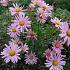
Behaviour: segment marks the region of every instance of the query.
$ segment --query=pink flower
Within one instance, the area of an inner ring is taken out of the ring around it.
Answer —
[[[25,16],[24,12],[23,14],[19,14],[19,16],[17,16],[15,20],[13,20],[11,21],[15,24],[13,25],[17,25],[17,27],[21,30],[19,31],[24,32],[25,29],[27,32],[30,27],[31,29],[31,22],[28,17],[29,16]]]
[[[56,17],[52,19],[51,18],[51,22],[56,26],[54,27],[58,27],[58,29],[61,25],[62,24],[61,19],[60,19]]]
[[[69,47],[70,43],[70,29],[67,22],[64,22],[62,26],[60,26],[61,32],[61,34],[59,34],[60,37],[64,39],[64,44],[66,42]]]
[[[38,6],[39,2],[42,2],[42,0],[32,0],[31,3],[31,7],[36,8],[34,7]]]
[[[24,46],[22,43],[21,48],[21,50],[24,52],[28,52],[29,48],[27,44],[25,42]]]
[[[7,34],[11,36],[9,37],[18,38],[16,37],[20,36],[20,31],[18,27],[12,24],[10,25],[12,26],[9,26],[7,31],[8,33]]]
[[[52,53],[51,49],[48,48],[45,52],[44,55],[46,58],[47,59],[49,59],[47,60],[51,59]]]
[[[7,63],[11,61],[11,62],[15,63],[19,62],[17,61],[20,60],[19,54],[20,56],[19,52],[22,50],[17,46],[19,45],[12,43],[14,42],[10,42],[9,45],[6,45],[5,43],[6,48],[3,49],[3,52],[1,52],[2,58],[4,58],[4,61]]]
[[[22,7],[18,7],[20,6],[16,3],[17,4],[13,4],[13,7],[10,7],[9,10],[11,13],[11,15],[15,15],[18,14],[18,15],[24,12],[25,10],[22,9]]]
[[[0,2],[3,6],[7,6],[9,1],[10,0],[0,0]]]
[[[56,56],[55,54],[52,58],[53,59],[47,60],[46,59],[46,64],[45,62],[46,67],[50,67],[50,69],[48,70],[63,70],[63,66],[67,63],[64,61],[63,62],[63,57],[60,55],[62,54]]]
[[[26,38],[29,40],[33,40],[31,41],[36,40],[37,40],[37,36],[35,32],[30,29],[27,33]]]
[[[52,42],[53,47],[52,47],[55,52],[57,53],[61,53],[61,49],[63,49],[62,45],[62,41],[56,40],[54,40],[53,44]]]
[[[26,54],[25,57],[26,59],[25,60],[26,64],[32,65],[37,63],[37,59],[38,59],[35,54],[36,53],[32,53],[32,51],[30,54]]]
[[[49,15],[49,13],[48,13],[41,8],[38,8],[37,12],[36,16],[37,14],[37,19],[36,17],[37,21],[40,21],[40,23],[45,23],[47,19],[47,18]]]
[[[40,1],[38,4],[38,5],[41,9],[42,7],[44,11],[45,10],[50,13],[51,11],[52,13],[53,7],[54,6],[50,6],[48,3],[47,5],[45,1]]]

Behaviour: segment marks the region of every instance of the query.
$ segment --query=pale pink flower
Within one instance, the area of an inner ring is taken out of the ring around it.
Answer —
[[[0,2],[3,6],[7,6],[9,1],[10,0],[0,0]]]
[[[24,44],[25,45],[21,44],[21,49],[22,51],[27,53],[29,49],[28,45],[26,43]]]
[[[7,31],[8,33],[7,34],[11,36],[9,37],[18,38],[16,37],[20,36],[20,29],[16,26],[12,24],[10,25],[12,26],[9,26]]]
[[[25,16],[24,12],[23,14],[18,14],[20,15],[16,17],[14,21],[13,19],[12,22],[15,24],[13,25],[17,25],[17,27],[21,30],[19,31],[24,32],[25,29],[27,32],[30,27],[31,29],[31,22],[29,18],[27,17],[29,16]]]
[[[64,44],[66,42],[69,47],[70,43],[70,29],[67,22],[64,22],[62,26],[60,26],[61,32],[61,34],[59,34],[60,37],[64,39]]]
[[[21,59],[19,56],[20,54],[18,53],[22,50],[17,46],[19,45],[12,43],[14,42],[10,42],[9,45],[5,44],[6,48],[3,49],[3,52],[1,52],[2,58],[4,58],[4,61],[7,63],[11,61],[11,62],[15,63],[19,62],[17,61]]]
[[[41,9],[42,7],[44,11],[45,10],[50,13],[51,11],[52,13],[53,7],[54,6],[50,6],[48,3],[47,5],[45,1],[40,1],[38,4],[38,5]]]
[[[57,53],[61,53],[61,49],[63,49],[62,45],[63,47],[62,42],[61,40],[54,40],[53,44],[52,42],[53,47],[52,47],[55,52]]]
[[[36,16],[37,15],[36,19],[38,19],[36,20],[41,22],[39,23],[45,23],[49,15],[49,13],[48,13],[41,8],[38,8],[37,12]]]
[[[37,59],[38,59],[35,54],[35,53],[30,52],[32,53],[28,54],[25,54],[25,58],[27,58],[25,60],[26,64],[32,65],[37,63]]]
[[[56,17],[52,19],[51,18],[51,22],[56,26],[54,27],[58,27],[59,28],[62,24],[61,19],[60,19]]]
[[[33,40],[31,41],[36,40],[37,40],[37,34],[33,31],[31,29],[27,32],[26,37],[28,40]]]
[[[9,10],[11,13],[11,15],[17,15],[18,13],[18,15],[24,12],[26,10],[22,10],[24,9],[17,4],[18,3],[14,4],[13,2],[13,7],[10,7]]]
[[[39,2],[42,2],[42,0],[31,0],[31,7],[36,8],[34,7],[38,6]]]
[[[63,70],[63,67],[66,63],[66,61],[64,61],[62,56],[60,55],[62,54],[56,56],[55,54],[52,58],[53,59],[47,60],[46,58],[46,64],[45,62],[46,67],[50,67],[50,69],[48,70]]]
[[[51,49],[48,48],[45,52],[44,55],[46,58],[47,59],[49,59],[47,60],[51,59],[52,53]]]

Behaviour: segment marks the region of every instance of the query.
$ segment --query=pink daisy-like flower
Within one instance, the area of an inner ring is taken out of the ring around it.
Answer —
[[[22,14],[25,10],[24,11],[22,7],[20,7],[17,3],[12,5],[14,6],[12,7],[10,7],[9,10],[11,13],[11,15]]]
[[[12,24],[10,25],[12,26],[9,26],[7,31],[8,33],[7,34],[11,36],[9,37],[18,38],[16,37],[20,36],[20,29],[16,26]]]
[[[38,8],[37,12],[36,16],[37,14],[37,19],[36,17],[37,21],[40,21],[40,23],[45,23],[47,19],[50,14],[42,9],[43,8]]]
[[[41,9],[42,7],[44,11],[45,10],[50,13],[51,11],[52,13],[53,7],[54,6],[50,6],[48,3],[47,5],[45,1],[40,1],[38,5]]]
[[[57,53],[61,53],[61,49],[63,49],[62,45],[62,41],[60,40],[61,41],[57,40],[54,40],[53,44],[52,42],[53,47],[52,47],[55,52]]]
[[[61,32],[61,34],[59,34],[60,37],[64,39],[64,44],[66,42],[69,47],[70,43],[70,29],[67,22],[64,22],[62,26],[60,26]]]
[[[24,30],[28,31],[28,28],[31,28],[31,22],[28,17],[29,16],[25,16],[24,12],[23,14],[18,14],[20,15],[16,17],[16,20],[12,20],[12,23],[13,21],[14,25],[18,25],[16,26],[21,30],[19,31],[24,32]]]
[[[31,2],[31,6],[34,7],[38,6],[39,2],[42,2],[42,0],[32,0]]]
[[[27,33],[26,38],[29,40],[37,40],[37,36],[35,32],[30,29]]]
[[[22,43],[21,48],[21,50],[24,52],[28,52],[29,48],[27,44],[25,42],[24,46]]]
[[[10,0],[0,0],[0,2],[3,6],[7,6],[9,1]]]
[[[15,63],[19,62],[17,61],[20,60],[19,54],[20,56],[19,52],[22,50],[17,46],[19,45],[12,43],[14,42],[10,42],[10,44],[8,45],[5,44],[6,48],[3,49],[3,52],[1,52],[2,58],[4,58],[4,61],[7,63],[11,61],[11,62]]]
[[[35,54],[31,52],[30,54],[25,54],[25,58],[27,58],[25,60],[26,64],[32,65],[37,63],[37,59],[38,59]]]
[[[47,59],[49,59],[47,60],[51,59],[52,53],[51,49],[48,48],[45,52],[44,55],[46,58]]]
[[[55,54],[52,58],[53,59],[47,60],[46,59],[46,64],[45,62],[46,67],[50,67],[50,69],[48,70],[63,70],[63,67],[66,63],[66,61],[63,61],[63,57],[61,57],[61,55],[56,56]]]
[[[54,27],[58,27],[59,28],[62,24],[61,19],[60,19],[56,17],[52,19],[51,18],[51,22],[56,26]]]

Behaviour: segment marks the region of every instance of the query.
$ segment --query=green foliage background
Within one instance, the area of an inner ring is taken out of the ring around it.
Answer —
[[[36,32],[38,36],[38,40],[34,42],[32,42],[28,41],[23,38],[23,35],[20,37],[22,42],[25,43],[23,42],[27,42],[30,47],[31,50],[35,52],[38,57],[39,58],[38,63],[37,65],[31,66],[25,64],[23,56],[22,58],[21,56],[22,60],[23,61],[19,61],[18,64],[12,65],[14,64],[8,63],[10,64],[5,64],[5,63],[1,58],[0,56],[0,70],[48,70],[48,68],[46,68],[44,64],[45,62],[45,60],[43,56],[44,51],[49,47],[51,47],[51,43],[54,39],[59,38],[58,33],[59,35],[59,31],[54,27],[49,23],[51,22],[46,22],[46,24],[44,25],[40,25],[35,19],[33,15],[33,13],[28,13],[30,12],[26,13],[31,19],[32,21],[32,29]],[[13,19],[10,14],[9,11],[8,12],[10,5],[11,7],[13,2],[16,3],[16,2],[22,6],[22,7],[27,8],[27,7],[30,2],[30,0],[12,0],[7,7],[4,7],[0,5],[0,50],[1,52],[4,46],[4,44],[9,43],[7,42],[11,39],[10,38],[6,33],[7,33],[7,28],[11,23],[10,24],[11,19]],[[63,21],[67,21],[70,22],[70,0],[45,0],[47,4],[48,3],[52,5],[54,5],[54,10],[52,16],[54,17],[58,17],[62,19]],[[64,45],[64,46],[67,51],[64,51],[65,54],[67,54],[67,58],[66,59],[67,63],[65,67],[64,66],[64,70],[70,70],[70,53],[69,49],[70,51],[69,47],[68,49],[67,46]]]

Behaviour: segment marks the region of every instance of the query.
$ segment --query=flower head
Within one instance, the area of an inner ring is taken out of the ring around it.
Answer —
[[[61,53],[61,49],[63,49],[62,45],[62,41],[58,40],[54,40],[53,44],[52,42],[53,47],[52,47],[55,52],[57,53]]]
[[[32,27],[31,26],[31,22],[28,17],[29,16],[25,16],[24,12],[23,14],[18,14],[20,15],[16,17],[16,20],[11,21],[15,24],[13,25],[17,25],[17,27],[21,30],[19,31],[24,32],[24,30],[28,31],[28,28]]]
[[[63,70],[63,66],[64,66],[66,62],[62,60],[64,59],[61,57],[61,54],[56,56],[55,54],[52,58],[53,59],[47,60],[46,59],[46,64],[45,62],[46,67],[50,67],[50,69],[48,70]]]
[[[16,3],[17,4],[13,4],[13,7],[10,7],[9,10],[11,13],[11,15],[14,15],[23,13],[25,10],[21,9],[23,8],[21,7]]]
[[[61,34],[59,34],[60,37],[64,39],[64,43],[67,43],[68,47],[70,44],[70,29],[67,22],[64,22],[62,26],[60,27],[61,31]]]
[[[28,52],[29,48],[27,44],[25,42],[24,46],[22,43],[21,48],[21,50],[24,52]]]
[[[12,26],[9,26],[7,31],[8,33],[7,34],[11,36],[9,37],[18,38],[16,37],[20,36],[20,29],[16,26],[12,24],[10,25]]]
[[[54,27],[58,27],[59,28],[61,24],[61,19],[60,19],[56,17],[52,19],[51,18],[51,22],[56,26]]]
[[[37,63],[37,59],[38,59],[35,54],[31,52],[30,54],[26,54],[25,57],[26,59],[25,60],[26,64],[32,65]]]
[[[45,23],[47,19],[47,18],[49,15],[50,14],[42,9],[43,8],[38,8],[37,12],[36,16],[37,14],[37,21],[40,21],[40,23]]]
[[[18,47],[18,45],[12,42],[10,42],[9,45],[6,45],[5,43],[6,48],[3,49],[3,52],[1,52],[2,58],[4,58],[4,61],[7,63],[11,61],[11,62],[15,63],[19,62],[17,61],[20,60],[19,54],[20,56],[19,52],[22,50]]]
[[[47,60],[51,59],[52,53],[51,49],[48,48],[45,52],[44,55],[46,58],[47,59],[49,59]]]
[[[51,13],[53,9],[53,6],[50,6],[48,3],[47,5],[45,1],[40,1],[38,4],[39,7],[42,8],[44,8],[42,9],[47,11],[45,12]]]
[[[37,36],[35,32],[30,29],[27,33],[26,38],[29,40],[33,40],[31,41],[36,40],[37,40]]]

